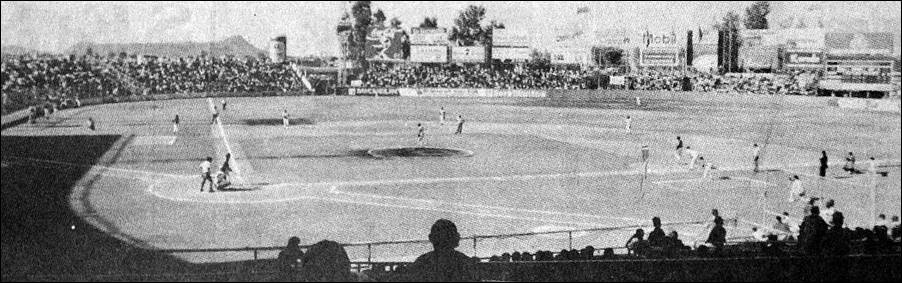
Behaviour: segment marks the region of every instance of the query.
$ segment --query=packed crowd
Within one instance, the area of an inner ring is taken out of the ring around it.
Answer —
[[[506,89],[579,89],[587,87],[586,77],[588,73],[576,70],[556,69],[500,68],[491,68],[478,65],[412,65],[377,63],[371,65],[362,78],[367,87],[425,87],[448,88],[483,88]]]
[[[763,94],[810,94],[817,79],[817,74],[803,72],[776,74],[717,75],[693,70],[645,70],[624,74],[620,74],[594,69],[540,68],[523,67],[513,68],[495,68],[478,65],[419,65],[376,63],[364,74],[362,79],[367,87],[427,87],[450,88],[539,89],[585,89],[599,86],[603,88],[624,88],[642,90],[684,91],[684,81],[688,81],[691,90],[707,92],[712,91],[724,91]],[[622,77],[621,82],[614,82],[613,77]],[[600,83],[594,80],[605,81]]]
[[[270,64],[254,60],[227,58],[194,57],[186,58],[149,58],[145,60],[136,56],[129,57],[63,56],[41,55],[43,56],[4,56],[0,70],[2,74],[2,89],[9,102],[38,102],[53,101],[58,102],[67,99],[82,98],[198,92],[258,92],[267,91],[282,92],[307,90],[300,77],[286,64]]]

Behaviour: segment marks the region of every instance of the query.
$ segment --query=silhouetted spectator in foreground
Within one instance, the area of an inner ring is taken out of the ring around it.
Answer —
[[[350,271],[351,266],[350,261],[346,252],[342,246],[336,242],[327,240],[323,240],[311,246],[302,261],[301,276],[303,282],[369,282],[373,281],[363,274],[354,273]]]
[[[827,224],[820,216],[820,209],[816,206],[812,206],[809,215],[804,218],[800,228],[799,241],[799,245],[806,254],[811,255],[820,254],[821,246],[824,236],[828,228]]]
[[[762,252],[765,256],[778,257],[786,255],[783,249],[785,245],[778,240],[778,235],[771,234],[767,236],[767,241],[762,249]]]
[[[277,260],[279,273],[278,280],[281,281],[298,281],[299,270],[298,268],[301,264],[301,261],[304,255],[299,246],[301,240],[297,237],[291,237],[288,242],[287,246],[279,253]]]
[[[683,242],[679,239],[677,231],[671,231],[670,235],[665,238],[665,252],[668,257],[673,257],[677,256],[681,253],[688,248]]]
[[[592,260],[594,257],[595,248],[594,247],[590,245],[580,250],[581,259],[586,260]]]
[[[832,216],[831,227],[826,231],[823,242],[822,251],[824,255],[841,256],[849,255],[851,248],[851,242],[849,232],[843,227],[844,221],[844,215],[840,212],[835,212]]]
[[[902,233],[902,227],[900,227],[900,220],[899,216],[894,215],[891,219],[892,219],[890,235],[891,235],[891,239],[895,241],[899,241],[902,236],[902,235],[899,234]]]
[[[711,231],[705,243],[712,245],[715,249],[715,252],[718,252],[725,245],[726,241],[726,231],[723,225],[723,218],[717,217],[714,221],[714,226]]]
[[[460,236],[454,223],[445,219],[439,219],[433,225],[429,235],[429,239],[433,246],[434,250],[420,256],[416,259],[409,269],[409,280],[431,282],[464,281],[468,282],[479,281],[478,275],[474,261],[462,253],[454,249],[459,246]]]
[[[661,228],[661,221],[659,217],[653,217],[652,221],[654,227],[653,231],[649,234],[648,239],[650,246],[655,247],[663,247],[665,244],[665,237],[666,237],[665,233]]]
[[[626,248],[627,248],[629,252],[635,255],[644,255],[649,247],[648,242],[644,238],[644,229],[637,229],[634,235],[629,238],[626,244]]]

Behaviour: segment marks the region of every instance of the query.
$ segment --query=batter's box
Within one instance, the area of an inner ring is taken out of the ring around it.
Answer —
[[[681,179],[668,180],[652,182],[662,187],[676,191],[685,192],[700,190],[728,190],[738,188],[766,188],[769,184],[764,181],[756,180],[744,177],[740,177],[720,176],[722,177],[717,177],[705,179],[701,178]]]
[[[173,145],[176,139],[176,136],[136,136],[132,142],[133,145]]]

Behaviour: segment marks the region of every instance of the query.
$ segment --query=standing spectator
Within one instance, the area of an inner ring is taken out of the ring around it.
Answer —
[[[287,246],[280,252],[277,259],[279,274],[279,281],[298,281],[297,277],[304,253],[300,249],[299,245],[301,240],[297,237],[291,237],[288,242]]]
[[[710,232],[706,243],[712,245],[715,249],[715,251],[719,251],[725,245],[726,241],[726,231],[723,225],[723,219],[718,217],[714,222],[715,225]]]
[[[661,221],[659,217],[653,217],[652,222],[653,220],[653,225],[654,229],[650,234],[649,232],[648,241],[650,246],[655,247],[664,247],[666,239],[665,238],[666,236],[664,232],[661,228]]]
[[[810,211],[809,215],[805,217],[800,227],[799,244],[803,252],[809,255],[815,255],[820,253],[821,249],[821,243],[828,228],[827,224],[820,216],[820,210],[818,206],[813,206]]]
[[[323,240],[310,247],[302,260],[301,272],[302,282],[372,282],[366,275],[351,272],[351,263],[345,250],[341,245],[336,242],[328,240]]]
[[[828,158],[826,152],[827,151],[822,151],[822,157],[819,159],[820,163],[819,172],[819,176],[823,178],[826,176],[826,171],[828,167]]]
[[[420,256],[416,259],[409,269],[410,279],[416,281],[432,282],[443,281],[479,281],[478,274],[473,260],[454,249],[459,246],[460,236],[454,223],[445,219],[439,219],[434,224],[429,235],[429,239],[433,246],[434,250]]]

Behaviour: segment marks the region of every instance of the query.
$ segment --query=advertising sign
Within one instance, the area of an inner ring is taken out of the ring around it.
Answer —
[[[819,51],[801,50],[788,50],[783,52],[783,64],[784,68],[817,68],[823,66],[823,53]]]
[[[640,60],[639,64],[642,66],[677,66],[679,63],[679,50],[675,48],[648,48],[640,50]]]
[[[748,46],[740,47],[739,52],[739,64],[746,68],[758,69],[771,68],[777,68],[778,52],[779,54],[778,47],[774,45],[760,45],[758,46]]]
[[[893,47],[893,37],[892,33],[827,33],[825,39],[825,43],[828,53],[833,54],[891,54]]]
[[[509,60],[518,62],[530,60],[531,49],[522,47],[492,47],[492,58],[500,60]]]
[[[647,31],[642,34],[642,44],[646,47],[676,47],[684,45],[685,40],[681,41],[676,32],[673,31],[669,32],[658,32],[654,33]]]
[[[453,62],[476,63],[484,63],[486,54],[485,53],[485,46],[453,46],[451,59]]]
[[[528,47],[530,43],[530,39],[528,35],[517,33],[512,32],[505,29],[494,29],[492,37],[492,46],[515,47]]]
[[[404,55],[403,46],[407,39],[402,30],[382,27],[372,28],[367,36],[366,49],[366,58],[373,60],[405,60]]]
[[[556,48],[549,50],[551,63],[556,64],[589,64],[591,56],[590,50],[577,48]]]
[[[410,44],[419,45],[444,45],[448,44],[448,36],[446,28],[421,28],[415,27],[411,28],[410,39]]]
[[[447,46],[441,45],[410,45],[410,62],[435,63],[444,63],[448,62],[448,57]]]

